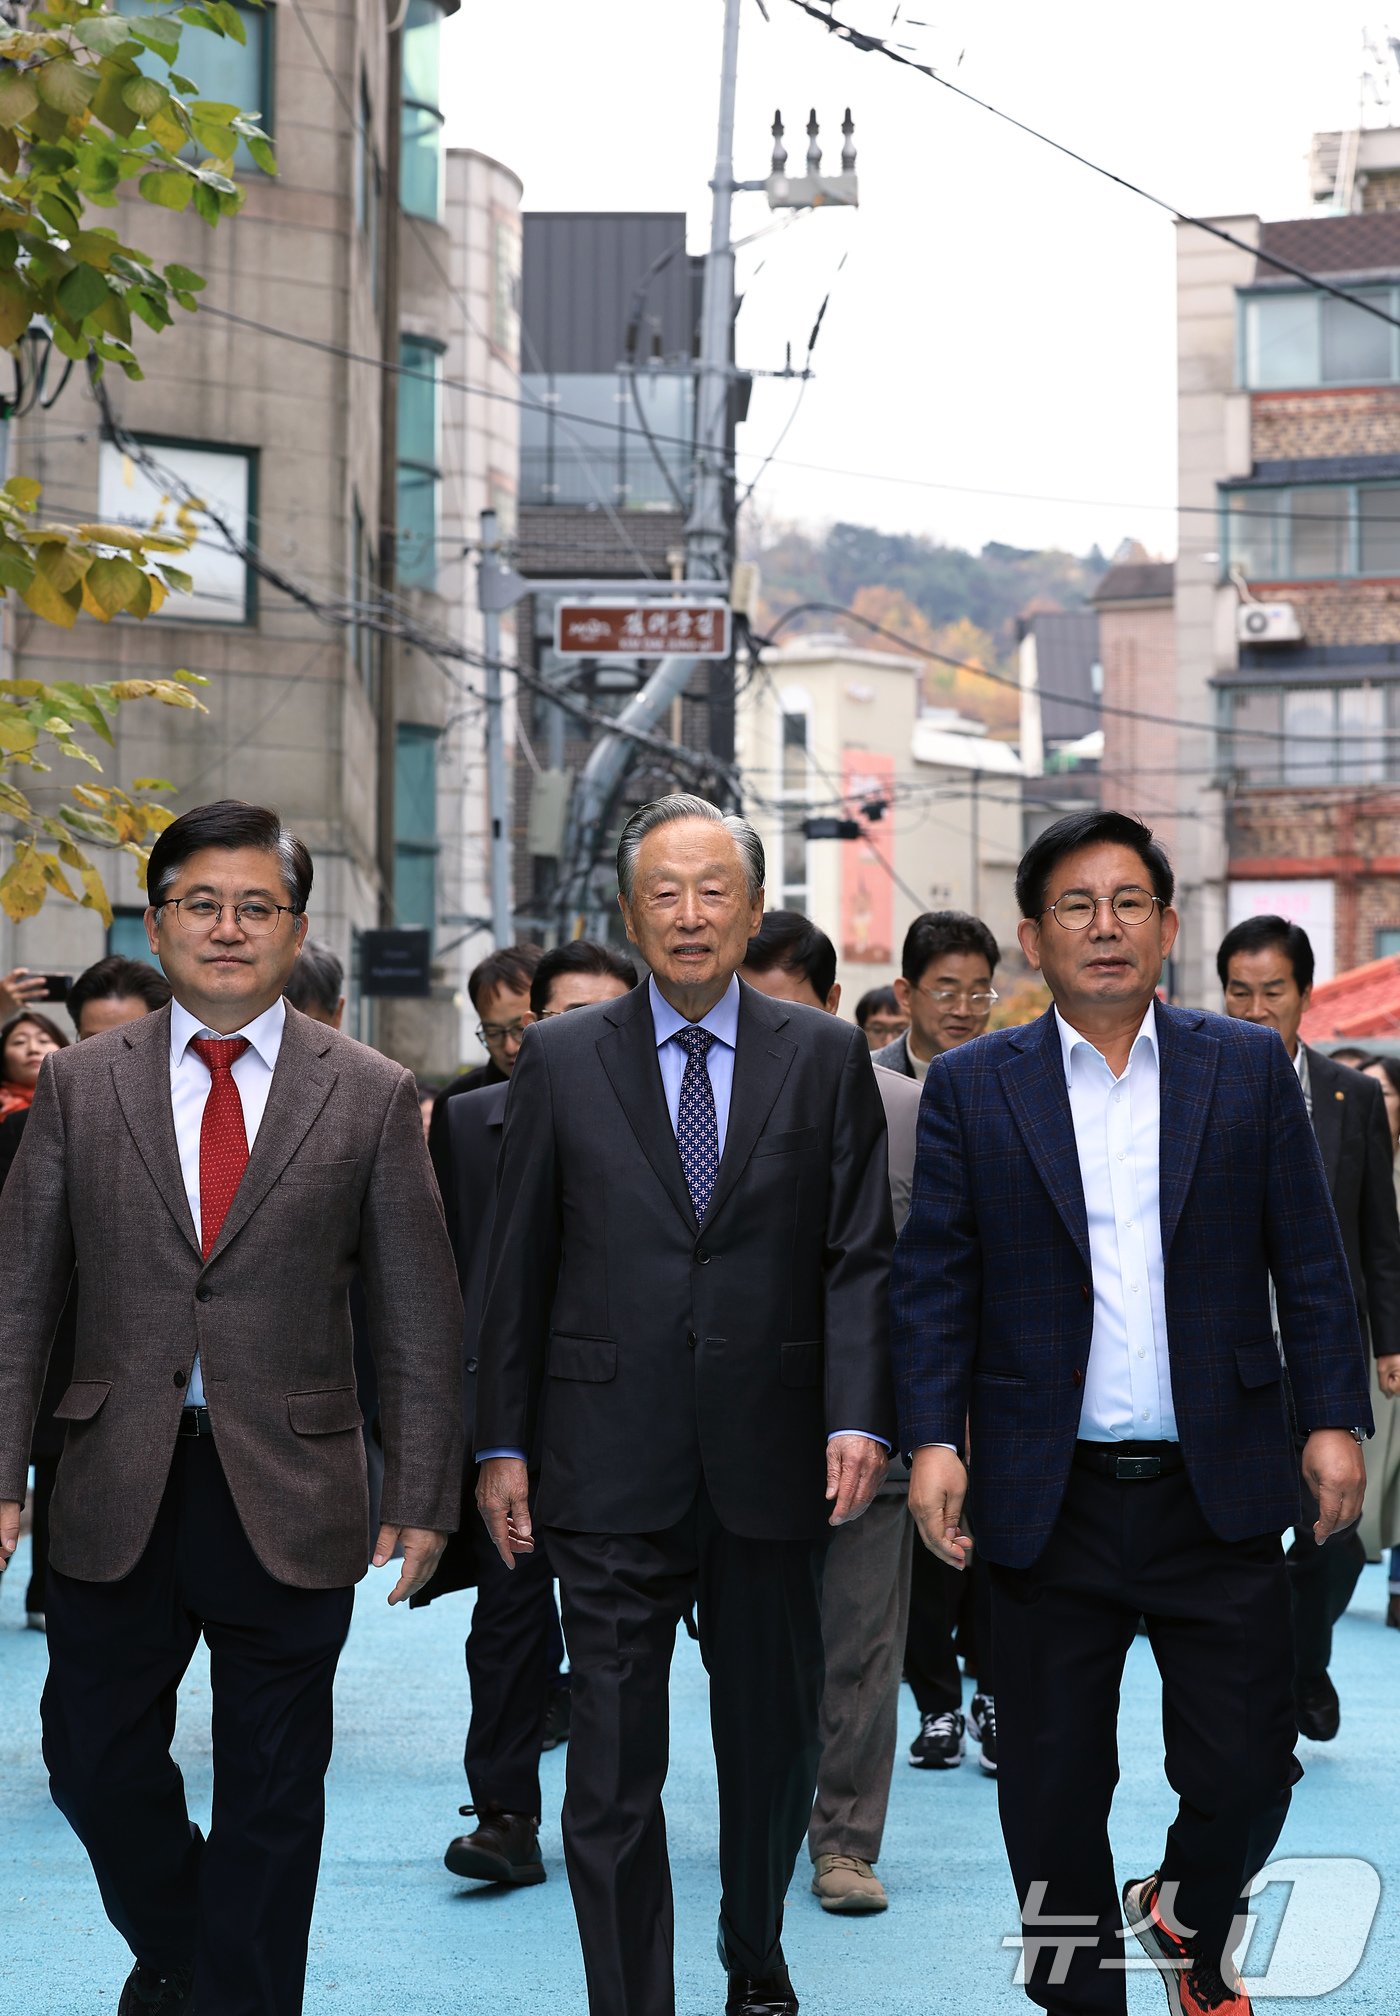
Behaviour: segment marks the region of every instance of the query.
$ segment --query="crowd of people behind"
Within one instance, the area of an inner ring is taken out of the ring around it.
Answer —
[[[374,1160],[347,1122],[291,1192],[315,1206],[353,1334],[353,1411],[339,1404],[336,1374],[289,1396],[298,1462],[359,1429],[367,1502],[363,1554],[405,1562],[396,1592],[415,1608],[474,1588],[465,1637],[464,1817],[444,1856],[454,1877],[513,1888],[543,1883],[541,1754],[572,1740],[565,1842],[595,2016],[652,2016],[670,2006],[669,1888],[660,1822],[668,1635],[682,1619],[706,1655],[721,1786],[721,1941],[732,2013],[796,2010],[778,1939],[790,1860],[805,1834],[816,1901],[842,1918],[888,1908],[880,1860],[904,1682],[919,1711],[907,1762],[930,1774],[975,1761],[1001,1788],[1003,1823],[1022,1900],[1045,1840],[1030,1816],[1024,1632],[1030,1555],[1003,1530],[978,1465],[1028,1462],[1028,1430],[1007,1444],[992,1411],[1041,1376],[972,1296],[961,1321],[981,1354],[954,1410],[919,1393],[940,1350],[923,1261],[952,1277],[988,1230],[974,1182],[949,1173],[983,1145],[972,1112],[988,1077],[1029,1059],[1026,1031],[993,1038],[1001,948],[983,920],[951,910],[925,912],[908,928],[898,978],[855,1002],[861,1075],[846,1044],[837,950],[815,919],[762,906],[756,835],[696,800],[676,799],[619,854],[623,915],[640,963],[610,943],[498,946],[468,982],[486,1062],[415,1095],[460,1293],[460,1428],[407,1489],[399,1449],[406,1378],[365,1214],[332,1229],[336,1180]],[[217,807],[152,862],[152,964],[108,956],[71,982],[63,1029],[38,977],[19,968],[0,982],[0,1172],[8,1234],[29,1236],[56,1316],[29,1448],[32,1547],[25,1616],[43,1631],[51,1612],[50,1511],[67,1436],[88,1448],[105,1395],[81,1324],[83,1219],[51,1163],[62,1137],[49,1110],[23,1155],[48,1057],[159,1015],[168,1024],[177,1152],[195,1224],[195,1302],[218,1307],[219,1217],[234,1223],[292,1008],[321,1034],[296,1043],[306,1081],[341,1059],[344,971],[332,948],[304,935],[310,872],[271,813],[243,820]],[[1074,1370],[1074,1480],[1161,1479],[1192,1463],[1178,1312],[1165,1371],[1168,1258],[1123,1233],[1147,1209],[1168,1216],[1166,1077],[1179,1039],[1138,941],[1172,918],[1170,871],[1147,830],[1110,813],[1060,834],[1024,863],[1022,949],[1049,981],[1065,1062],[1055,1095],[1083,1181],[1079,1203],[1040,1172],[1085,1264]],[[1234,926],[1217,956],[1224,1017],[1277,1033],[1312,1129],[1270,1141],[1284,1188],[1324,1176],[1366,1353],[1374,1424],[1361,1524],[1333,1521],[1331,1478],[1307,1462],[1308,1434],[1366,1427],[1322,1418],[1288,1345],[1303,1294],[1270,1244],[1271,1361],[1239,1359],[1250,1401],[1281,1381],[1306,1482],[1287,1557],[1295,1727],[1323,1743],[1341,1726],[1331,1638],[1366,1561],[1392,1552],[1387,1625],[1400,1626],[1400,1059],[1303,1043],[1314,953],[1300,926],[1271,915]],[[137,1962],[121,2011],[300,2009],[308,1843],[319,1838],[319,1788],[303,1792],[302,1859],[253,1977],[223,2002],[211,1959],[120,1894],[101,1817],[59,1722],[77,1709],[46,1694],[46,1759]],[[1177,1945],[1157,1873],[1123,1895],[1130,1926],[1181,1973],[1178,2009],[1246,2010],[1217,1945]],[[173,1372],[176,1452],[218,1443],[232,1372],[202,1321]],[[678,1412],[652,1369],[619,1414],[629,1335],[671,1304],[695,1393]],[[67,1653],[87,1630],[70,1589],[121,1581],[157,1547],[173,1481],[142,1552],[59,1568]],[[1131,978],[1140,1007],[1122,1053],[1075,1021],[1067,948],[1085,1001]],[[782,1339],[780,1375],[727,1393],[723,1435],[704,1382],[737,1378],[733,1343],[747,1329]],[[223,933],[229,965],[281,977],[271,1005],[242,1021],[210,1012]],[[600,1254],[626,1212],[624,1238],[676,1254],[647,1287],[622,1289]],[[630,1503],[627,1453],[638,1435],[671,1455],[684,1503],[657,1484],[644,1514]],[[882,1338],[891,1242],[914,1208],[894,1279],[896,1424],[887,1371],[850,1345],[853,1330]],[[270,1570],[281,1596],[344,1580],[293,1549]],[[181,1014],[199,1053],[201,1123],[180,1123]],[[1136,1588],[1112,1602],[1148,1632],[1174,1687],[1151,1599]],[[824,1446],[825,1503],[810,1512],[810,1454],[788,1458],[788,1432]],[[1081,1971],[1074,2002],[1031,1986],[1047,2010],[1117,2010]],[[179,1517],[228,1522],[191,1468]],[[403,1197],[375,1205],[374,1241],[402,1238]],[[386,1064],[369,1101],[386,1130],[398,1095]],[[316,1526],[304,1483],[286,1474],[282,1506]],[[444,1461],[464,1509],[444,1548]],[[1026,1142],[1050,1124],[1033,1112],[1005,1078]],[[297,940],[280,970],[269,954],[286,908]],[[920,1481],[967,1460],[974,1492]],[[1103,1363],[1121,1338],[1125,1416]],[[620,1678],[618,1631],[648,1648]],[[270,897],[255,872],[259,853],[283,865]],[[1110,1153],[1132,1158],[1137,1190],[1121,1191]],[[1134,1355],[1159,1362],[1143,1409]],[[743,1183],[745,1235],[720,1208]],[[422,1396],[456,1411],[454,1382]],[[349,1615],[317,1627],[335,1650]],[[879,1137],[879,1185],[860,1177]],[[1125,1094],[1136,1132],[1114,1133]],[[274,1550],[248,1530],[262,1573]],[[580,1231],[580,1184],[597,1220]],[[1153,1308],[1134,1311],[1144,1269]],[[1003,1690],[1016,1692],[1006,1748]]]

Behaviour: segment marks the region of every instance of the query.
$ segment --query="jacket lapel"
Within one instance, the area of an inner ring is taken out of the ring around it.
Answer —
[[[271,1189],[314,1122],[334,1085],[336,1073],[326,1054],[332,1046],[329,1032],[288,1005],[283,1036],[263,1116],[247,1165],[210,1256],[211,1262],[227,1247]]]
[[[749,1160],[791,1066],[797,1048],[791,1038],[779,1033],[790,1018],[784,1008],[741,983],[739,1022],[725,1144],[706,1220],[712,1224]]]
[[[1312,1095],[1312,1120],[1330,1190],[1335,1198],[1337,1178],[1341,1157],[1345,1108],[1345,1089],[1339,1081],[1340,1067],[1335,1066],[1325,1054],[1309,1048],[1307,1053]]]
[[[1034,1166],[1088,1269],[1090,1260],[1086,1209],[1058,1029],[1052,1009],[1014,1038],[1014,1056],[1000,1071],[1001,1083]]]
[[[1164,1259],[1169,1253],[1197,1161],[1211,1107],[1220,1051],[1219,1042],[1202,1029],[1203,1016],[1196,1012],[1174,1009],[1159,1002],[1155,1011],[1161,1064],[1159,1149],[1161,1234]]]
[[[114,1053],[111,1066],[114,1089],[121,1111],[151,1178],[179,1228],[197,1255],[200,1251],[181,1169],[173,1116],[170,1069],[170,1010],[169,1005],[142,1019],[123,1026],[123,1046]]]
[[[609,1026],[599,1037],[597,1046],[599,1058],[638,1143],[666,1191],[693,1234],[698,1227],[667,1108],[658,1059],[648,986],[645,981],[603,1010]]]

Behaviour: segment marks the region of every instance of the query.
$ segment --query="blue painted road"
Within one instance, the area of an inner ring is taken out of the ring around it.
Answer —
[[[448,1598],[417,1614],[386,1609],[387,1574],[362,1584],[337,1689],[337,1737],[306,2006],[313,2016],[584,2016],[587,2002],[557,1829],[565,1753],[544,1759],[546,1886],[509,1894],[457,1884],[440,1863],[466,1793],[460,1759],[467,1696],[461,1646],[469,1597]],[[824,1916],[808,1892],[805,1860],[789,1901],[785,1947],[806,2016],[1017,2016],[1031,2006],[1012,1983],[1014,1914],[996,1818],[994,1786],[969,1762],[953,1773],[910,1770],[900,1750],[881,1871],[892,1900],[887,1915],[855,1922]],[[0,1586],[0,2016],[93,2016],[114,2010],[129,1959],[105,1919],[84,1856],[49,1801],[38,1746],[38,1702],[47,1659],[43,1637],[24,1631],[21,1606],[28,1566],[22,1554]],[[1333,1671],[1343,1699],[1343,1731],[1331,1746],[1301,1745],[1305,1770],[1279,1854],[1326,1859],[1296,1879],[1281,1931],[1277,1923],[1288,1886],[1273,1886],[1262,1902],[1255,1952],[1290,1967],[1294,1988],[1330,1953],[1361,1942],[1369,1907],[1366,1872],[1329,1858],[1363,1858],[1387,1876],[1400,1870],[1400,1748],[1394,1738],[1400,1634],[1383,1630],[1383,1572],[1369,1568],[1339,1632]],[[713,2016],[723,2008],[723,1979],[714,1956],[716,1798],[706,1725],[706,1680],[693,1645],[681,1638],[673,1682],[673,1760],[666,1802],[676,1891],[678,2016]],[[1149,1652],[1140,1640],[1129,1657],[1120,1730],[1122,1776],[1112,1826],[1120,1878],[1151,1870],[1174,1802],[1161,1777],[1160,1694]],[[1381,1909],[1353,1978],[1319,2000],[1259,1998],[1264,2010],[1391,2016],[1400,2005],[1400,1918]],[[195,1817],[207,1821],[210,1787],[208,1670],[197,1659],[183,1689],[177,1750]],[[1161,2016],[1165,1999],[1155,1976],[1128,1975],[1131,2016]],[[901,1746],[914,1734],[916,1715],[905,1693]]]

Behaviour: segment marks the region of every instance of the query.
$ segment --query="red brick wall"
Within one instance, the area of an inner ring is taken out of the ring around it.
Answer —
[[[1316,874],[1336,886],[1335,965],[1339,973],[1373,959],[1377,928],[1400,924],[1400,791],[1390,789],[1365,792],[1277,790],[1243,792],[1232,801],[1229,814],[1230,875],[1234,878],[1257,876],[1289,880]]]
[[[1319,581],[1251,581],[1253,595],[1264,600],[1286,600],[1296,606],[1305,641],[1310,644],[1386,644],[1400,641],[1400,580],[1386,579]]]
[[[1400,387],[1373,388],[1254,393],[1251,404],[1252,451],[1255,462],[1352,455],[1400,454]]]

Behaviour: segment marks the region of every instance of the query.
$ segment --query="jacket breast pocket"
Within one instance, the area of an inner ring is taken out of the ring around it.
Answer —
[[[617,1347],[614,1339],[552,1333],[549,1342],[547,1368],[549,1377],[595,1383],[603,1383],[615,1378]]]
[[[281,1183],[292,1187],[315,1186],[346,1186],[351,1180],[358,1166],[358,1157],[326,1161],[297,1160],[287,1165],[279,1179]]]
[[[813,1149],[817,1146],[819,1136],[816,1128],[808,1127],[760,1137],[752,1152],[752,1159],[766,1155],[800,1152]]]
[[[1271,1341],[1236,1345],[1234,1354],[1238,1374],[1243,1385],[1251,1390],[1279,1383],[1282,1372],[1282,1365],[1277,1348]]]

